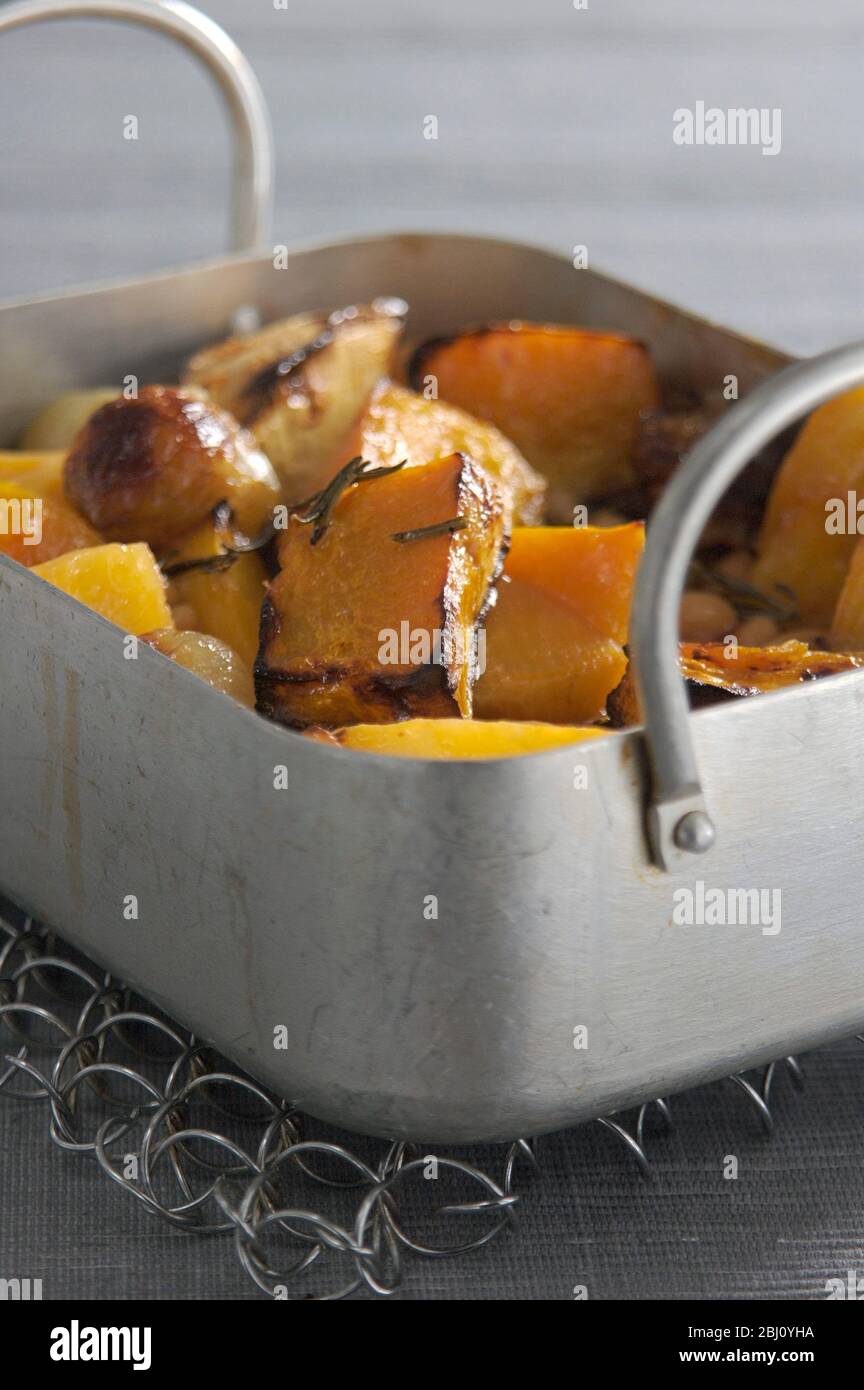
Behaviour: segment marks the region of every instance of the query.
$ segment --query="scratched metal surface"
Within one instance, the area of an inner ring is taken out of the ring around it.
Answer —
[[[396,0],[325,0],[284,10],[243,0],[205,0],[204,8],[233,32],[254,63],[273,111],[278,150],[277,240],[412,226],[487,231],[567,248],[584,242],[595,264],[792,350],[813,351],[860,334],[862,285],[857,101],[864,16],[856,0],[730,0],[722,7],[709,0],[592,0],[582,13],[563,0],[440,0],[435,7]],[[733,1088],[709,1088],[678,1100],[679,1131],[652,1146],[658,1178],[649,1188],[596,1127],[543,1141],[544,1176],[533,1182],[518,1231],[476,1258],[412,1266],[401,1298],[564,1299],[581,1283],[594,1298],[821,1296],[826,1279],[864,1268],[864,1068],[852,1042],[808,1057],[806,1096],[781,1096],[779,1134],[767,1144]],[[110,274],[136,273],[219,251],[226,236],[227,144],[215,96],[190,61],[153,36],[109,25],[70,25],[11,37],[0,49],[0,297]],[[164,1231],[83,1162],[56,1152],[45,1140],[39,1108],[18,1104],[0,1110],[0,1273],[44,1279],[46,1297],[243,1297],[255,1294],[219,1244]],[[700,101],[782,108],[783,149],[776,159],[751,149],[678,150],[671,141],[672,110]],[[739,1180],[724,1182],[721,1163],[732,1152],[742,1161]],[[139,115],[141,139],[121,139],[126,114]],[[439,119],[439,140],[423,141],[423,118]]]

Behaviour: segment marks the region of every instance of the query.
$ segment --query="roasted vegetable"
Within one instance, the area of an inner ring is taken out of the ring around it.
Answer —
[[[137,635],[156,629],[172,626],[172,619],[166,596],[164,580],[149,546],[140,544],[108,544],[72,552],[34,567],[32,572],[93,609],[128,632]]]
[[[288,725],[382,722],[417,715],[470,715],[476,667],[476,626],[500,567],[505,544],[504,507],[496,485],[468,458],[455,454],[426,465],[371,475],[359,460],[335,485],[349,484],[334,502],[334,489],[294,515],[279,541],[280,573],[270,586],[263,610],[256,684],[259,711]]]
[[[253,433],[277,470],[287,502],[296,503],[321,486],[352,452],[347,442],[377,381],[389,371],[407,307],[401,300],[381,299],[368,306],[352,307],[330,314],[303,314],[274,323],[252,335],[230,339],[195,355],[187,366],[186,380],[206,389],[213,400],[227,409]]]
[[[280,495],[278,482],[270,464],[249,433],[239,427],[232,417],[194,392],[163,386],[148,386],[134,399],[119,398],[98,410],[79,433],[65,466],[65,486],[69,499],[105,537],[114,540],[143,540],[162,550],[203,522],[219,503],[230,505],[234,530],[248,537],[256,535],[270,518]]]
[[[23,565],[31,567],[78,548],[97,546],[102,538],[74,508],[64,495],[62,473],[64,456],[61,452],[36,455],[0,451],[0,552],[9,555]]]
[[[165,570],[169,576],[172,607],[183,605],[188,609],[187,618],[197,631],[210,634],[235,650],[251,670],[257,654],[261,608],[267,572],[260,555],[254,552],[238,555],[231,561],[219,527],[208,520],[181,541],[177,548],[162,557]],[[195,561],[216,562],[197,565]]]
[[[307,736],[315,740],[374,753],[429,759],[475,759],[496,758],[536,752],[603,736],[605,730],[588,727],[571,727],[555,724],[448,718],[417,718],[389,724],[358,724],[330,732],[317,728],[308,731]]]
[[[864,540],[859,540],[855,547],[842,589],[835,610],[831,627],[830,645],[833,650],[864,652]]]
[[[864,497],[864,388],[857,388],[823,405],[811,415],[784,460],[770,493],[752,578],[754,585],[769,592],[779,585],[782,593],[792,594],[801,618],[806,624],[827,628],[832,619],[858,537],[857,522],[864,532],[864,517],[856,512],[856,496]],[[848,515],[851,493],[852,517]]]
[[[455,407],[423,397],[398,385],[384,382],[373,394],[368,410],[351,440],[350,454],[358,454],[378,466],[387,466],[405,460],[411,465],[426,463],[454,452],[464,452],[495,479],[501,488],[508,514],[524,525],[538,524],[542,517],[545,483],[528,465],[514,445],[492,426],[477,420]]]
[[[760,647],[745,647],[730,643],[693,644],[681,642],[679,661],[681,673],[687,684],[693,706],[728,698],[767,693],[843,671],[864,667],[864,659],[846,653],[811,651],[805,642],[790,640],[779,645]],[[611,722],[617,727],[641,722],[641,714],[632,671],[628,669],[624,679],[608,700],[607,709]]]
[[[570,327],[512,321],[429,342],[415,352],[408,375],[415,390],[436,389],[440,397],[497,426],[549,482],[549,511],[554,519],[567,520],[573,505],[611,496],[632,486],[636,480],[632,459],[640,412],[657,407],[658,389],[650,357],[642,344],[621,335]]]
[[[485,635],[485,669],[475,688],[474,711],[482,719],[538,720],[571,725],[602,716],[607,695],[619,684],[628,663],[625,652],[632,588],[645,536],[642,522],[614,528],[516,528],[494,605],[487,619]]]
[[[78,432],[93,413],[103,405],[116,398],[118,394],[117,388],[103,388],[68,392],[56,398],[32,419],[19,440],[20,449],[37,451],[56,450],[69,450]]]
[[[143,634],[142,640],[210,685],[250,708],[254,708],[254,689],[251,669],[229,645],[212,636],[194,631],[178,631],[168,627]]]

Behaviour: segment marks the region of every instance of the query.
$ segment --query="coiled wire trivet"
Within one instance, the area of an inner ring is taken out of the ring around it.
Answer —
[[[502,1148],[503,1162],[499,1178],[460,1158],[427,1152],[402,1142],[359,1141],[376,1152],[366,1158],[334,1141],[304,1137],[307,1123],[291,1105],[271,1095],[69,947],[25,918],[18,927],[0,916],[0,1097],[48,1101],[51,1138],[60,1148],[94,1156],[105,1173],[148,1210],[184,1230],[231,1236],[243,1269],[262,1291],[275,1298],[289,1298],[289,1285],[303,1298],[334,1301],[361,1291],[384,1296],[399,1287],[404,1251],[422,1257],[458,1256],[486,1245],[512,1222],[520,1196],[513,1190],[517,1169],[538,1168],[532,1143],[524,1139]],[[428,1205],[433,1225],[448,1217],[457,1235],[443,1244],[403,1228],[398,1199],[406,1183],[435,1177],[427,1191],[440,1191],[442,1177],[456,1189],[453,1201]],[[595,1121],[617,1136],[648,1175],[644,1125],[652,1110],[671,1129],[669,1102],[659,1099],[637,1110],[632,1130],[617,1115]],[[757,1072],[730,1078],[746,1095],[768,1133],[774,1125],[769,1100],[777,1062]],[[311,1181],[348,1213],[339,1220],[298,1203],[295,1188]],[[803,1083],[794,1057],[782,1059],[797,1087]]]

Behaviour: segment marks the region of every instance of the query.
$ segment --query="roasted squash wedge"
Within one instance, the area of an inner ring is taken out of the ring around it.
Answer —
[[[376,381],[388,374],[402,327],[406,307],[402,301],[382,299],[369,306],[352,307],[330,314],[302,314],[274,323],[249,336],[234,338],[198,353],[188,364],[185,381],[204,387],[211,397],[251,430],[274,465],[289,503],[297,503],[322,485],[348,456],[345,443],[365,408]]]
[[[209,634],[225,643],[239,655],[251,671],[257,654],[261,608],[267,576],[267,571],[260,555],[254,552],[239,555],[224,569],[205,566],[183,569],[197,561],[217,560],[227,554],[220,529],[208,521],[185,537],[170,554],[162,556],[163,563],[171,578],[171,606],[186,605],[196,632]]]
[[[9,555],[23,565],[31,567],[76,549],[98,545],[101,540],[99,533],[78,513],[64,495],[62,473],[64,455],[60,452],[37,455],[0,452],[0,552]]]
[[[830,646],[837,651],[847,651],[864,652],[864,540],[859,540],[856,545],[835,610],[831,627]]]
[[[645,537],[642,522],[611,528],[516,528],[485,632],[485,669],[475,687],[474,711],[482,719],[527,719],[572,725],[602,716],[607,696],[620,683],[628,662],[625,652],[633,583]]]
[[[261,643],[256,670],[257,709],[286,724],[341,725],[358,722],[383,722],[415,715],[470,716],[477,665],[475,630],[501,566],[505,543],[504,506],[495,484],[468,458],[455,454],[425,465],[366,477],[349,485],[323,519],[320,509],[294,515],[279,540],[280,572],[269,588],[262,613]]]
[[[858,538],[857,520],[864,531],[864,516],[857,516],[854,498],[864,498],[864,386],[836,398],[814,411],[783,461],[770,493],[751,582],[767,593],[780,586],[783,592],[793,594],[799,615],[805,624],[827,629],[831,621]],[[851,525],[848,513],[850,493],[853,499]]]
[[[640,413],[658,406],[658,387],[649,354],[640,343],[622,335],[579,328],[512,321],[429,342],[415,351],[408,374],[414,390],[436,389],[440,397],[497,426],[549,483],[549,512],[554,520],[568,520],[574,505],[618,494],[636,483],[633,456]]]
[[[524,721],[516,722],[445,718],[435,719],[417,718],[389,724],[359,724],[333,731],[314,729],[307,731],[307,737],[339,746],[381,754],[428,759],[487,759],[539,752],[545,749],[569,745],[603,736],[607,730],[589,727],[573,727]]]
[[[774,646],[754,647],[733,646],[720,643],[701,644],[681,643],[679,649],[680,671],[687,684],[692,704],[699,705],[724,699],[767,693],[841,672],[864,667],[864,658],[845,653],[813,651],[802,641],[790,640]],[[617,727],[641,722],[641,712],[632,673],[629,669],[621,684],[609,698],[607,709],[611,722]]]
[[[163,577],[149,546],[143,543],[126,545],[113,543],[76,551],[33,567],[32,572],[88,606],[129,633],[136,635],[173,625]]]
[[[423,464],[457,451],[468,455],[496,480],[502,492],[508,514],[524,525],[538,524],[542,517],[545,488],[544,480],[528,465],[515,446],[496,429],[443,402],[424,399],[421,395],[389,382],[380,385],[373,394],[368,409],[348,445],[347,457],[358,454],[378,466],[389,466],[404,460],[410,465]]]
[[[248,537],[255,536],[272,517],[273,507],[281,499],[278,481],[269,462],[253,439],[230,415],[193,392],[165,386],[147,386],[134,398],[118,398],[96,411],[79,434],[65,464],[64,479],[68,498],[99,532],[111,540],[146,542],[161,550],[203,522],[219,503],[229,504],[235,530]]]

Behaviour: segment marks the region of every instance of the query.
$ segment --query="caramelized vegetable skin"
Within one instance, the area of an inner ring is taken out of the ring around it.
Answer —
[[[156,628],[172,627],[172,618],[166,596],[164,579],[149,547],[143,543],[124,545],[114,543],[75,551],[34,567],[32,572],[93,609],[129,633],[138,635]]]
[[[844,653],[811,651],[805,642],[790,640],[779,645],[760,647],[732,647],[720,643],[702,644],[680,643],[679,667],[689,689],[692,703],[698,705],[729,697],[743,697],[771,692],[840,672],[864,667],[864,658]],[[609,699],[607,709],[611,722],[617,727],[641,722],[641,712],[632,674],[629,669],[622,682]]]
[[[168,628],[159,629],[143,634],[142,640],[213,687],[228,695],[249,708],[254,708],[254,689],[251,669],[229,645],[208,634],[192,631],[179,631]]]
[[[435,400],[426,400],[420,395],[401,386],[387,382],[376,389],[358,429],[352,437],[346,457],[357,454],[378,466],[389,466],[404,460],[410,465],[424,464],[455,452],[464,452],[495,479],[502,493],[508,518],[526,525],[538,524],[542,517],[545,488],[544,480],[528,465],[515,446],[494,427],[475,419],[457,408]]]
[[[602,717],[607,696],[620,683],[628,662],[625,654],[632,588],[644,541],[644,525],[635,523],[613,528],[516,528],[494,605],[486,622],[485,643],[486,667],[475,688],[474,712],[482,719],[530,719],[570,725]]]
[[[513,321],[489,326],[446,339],[433,340],[416,350],[409,369],[409,380],[417,391],[434,382],[440,397],[497,426],[549,483],[549,511],[554,520],[567,520],[574,505],[622,492],[637,482],[632,459],[640,413],[658,406],[658,389],[650,357],[642,344],[622,335],[570,327]]]
[[[319,728],[308,730],[307,737],[338,746],[382,754],[429,759],[480,759],[504,757],[536,752],[601,737],[608,731],[602,729],[523,721],[516,722],[445,718],[435,719],[417,718],[389,724],[359,724],[330,732]]]
[[[172,576],[170,582],[172,607],[186,606],[196,631],[210,634],[235,650],[251,670],[257,655],[261,607],[268,572],[259,552],[240,554],[227,568],[192,568]],[[208,520],[184,538],[170,554],[163,557],[163,562],[168,570],[197,560],[217,560],[227,554],[220,529]]]
[[[832,501],[838,501],[845,514],[849,492],[864,497],[864,386],[836,398],[813,412],[784,460],[769,496],[752,582],[767,592],[777,585],[793,593],[801,619],[805,624],[828,628],[859,536],[843,515],[840,532],[832,525]]]
[[[269,461],[252,439],[227,413],[191,392],[164,386],[146,386],[135,399],[119,398],[98,410],[79,433],[65,466],[65,489],[70,500],[100,533],[113,540],[143,540],[162,550],[203,522],[219,503],[229,503],[235,529],[246,536],[255,536],[271,517],[274,504],[279,500],[279,485]]]
[[[456,453],[426,465],[364,480],[348,488],[333,509],[328,527],[315,544],[313,527],[293,517],[279,540],[280,573],[270,586],[262,613],[261,643],[255,672],[258,710],[289,725],[383,722],[415,715],[470,715],[476,668],[475,629],[501,565],[505,546],[504,507],[496,485],[470,460]],[[461,527],[402,541],[393,537],[427,527],[441,528],[451,521]]]
[[[36,454],[0,452],[0,551],[26,566],[31,567],[73,550],[98,545],[101,539],[99,533],[80,515],[66,498],[63,489],[63,453]]]
[[[274,323],[249,336],[234,338],[198,353],[188,364],[186,380],[206,389],[213,400],[225,407],[252,431],[277,471],[287,502],[296,504],[321,486],[347,457],[348,440],[378,380],[388,374],[402,329],[405,306],[402,301],[380,300],[369,306],[353,307],[330,314],[302,314]]]

